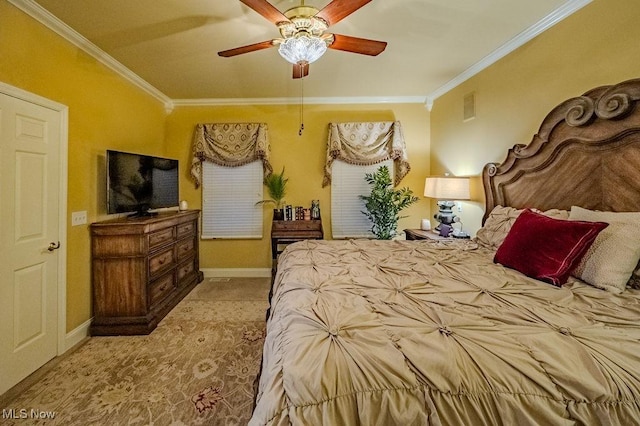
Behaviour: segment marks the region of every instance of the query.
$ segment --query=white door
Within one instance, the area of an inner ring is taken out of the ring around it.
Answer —
[[[59,170],[61,134],[61,112],[28,102],[0,92],[0,347],[0,395],[57,355],[58,343],[58,258],[60,250],[55,249],[60,239],[59,210],[59,189],[60,183]]]

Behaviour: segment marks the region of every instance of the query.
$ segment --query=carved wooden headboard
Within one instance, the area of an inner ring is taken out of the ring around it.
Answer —
[[[538,132],[529,145],[516,145],[508,151],[507,157],[502,164],[490,163],[484,167],[482,176],[486,199],[486,207],[483,223],[493,208],[498,205],[520,208],[530,207],[544,210],[556,208],[569,210],[573,204],[590,209],[608,211],[640,211],[640,79],[634,79],[615,85],[596,88],[579,97],[567,100],[552,110],[543,121]]]

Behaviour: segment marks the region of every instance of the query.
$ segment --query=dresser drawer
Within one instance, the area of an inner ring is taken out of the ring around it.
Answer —
[[[180,287],[187,283],[189,278],[195,271],[195,258],[192,258],[187,261],[180,264],[177,269],[177,286]]]
[[[195,238],[190,238],[183,240],[179,241],[176,245],[176,249],[177,255],[179,261],[184,259],[194,253],[196,243]]]
[[[149,288],[149,301],[150,307],[161,301],[167,296],[172,293],[175,287],[175,281],[173,272],[172,272],[150,283]]]
[[[176,261],[173,247],[172,247],[149,258],[149,272],[151,279],[157,276],[168,269],[170,269],[175,265]]]
[[[165,229],[149,234],[148,236],[149,250],[171,242],[174,240],[174,227],[169,228]]]
[[[195,234],[196,228],[196,223],[195,221],[191,221],[189,222],[188,222],[177,225],[177,235],[178,237],[182,237],[191,234]]]

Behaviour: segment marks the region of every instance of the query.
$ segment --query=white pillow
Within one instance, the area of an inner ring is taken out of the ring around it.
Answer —
[[[478,244],[487,248],[495,250],[502,244],[513,224],[522,211],[511,207],[505,207],[497,205],[490,213],[482,228],[477,231],[475,239]]]
[[[477,231],[475,241],[480,245],[490,249],[496,250],[503,242],[517,218],[522,213],[523,209],[516,209],[512,207],[506,207],[497,205],[490,213],[483,227]],[[565,210],[552,209],[544,212],[534,209],[536,211],[550,217],[565,220],[569,218],[569,213]]]
[[[605,212],[588,210],[573,205],[568,219],[574,220],[606,222],[610,225],[600,233],[579,264],[572,274],[576,277],[596,287],[615,293],[623,292],[640,258],[640,213],[630,212]]]

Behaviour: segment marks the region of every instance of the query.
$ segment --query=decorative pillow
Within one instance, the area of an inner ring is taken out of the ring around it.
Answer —
[[[519,271],[528,276],[559,286],[566,282],[571,272],[580,261],[597,236],[609,224],[600,222],[569,221],[557,219],[526,209],[518,217],[494,257],[494,262]]]
[[[599,234],[585,255],[572,274],[576,277],[596,287],[620,294],[626,287],[640,259],[640,213],[630,212],[607,212],[587,210],[576,206],[572,206],[569,220],[600,222],[606,222],[610,225]]]
[[[490,249],[497,249],[503,242],[506,236],[516,220],[523,210],[510,207],[506,207],[497,205],[490,213],[483,227],[477,231],[475,241],[480,245]],[[552,209],[544,212],[544,215],[560,219],[568,219],[570,213],[565,210]]]
[[[501,245],[513,224],[522,211],[511,207],[505,207],[498,205],[491,211],[482,228],[477,231],[475,241],[480,245],[491,249],[495,249]]]

